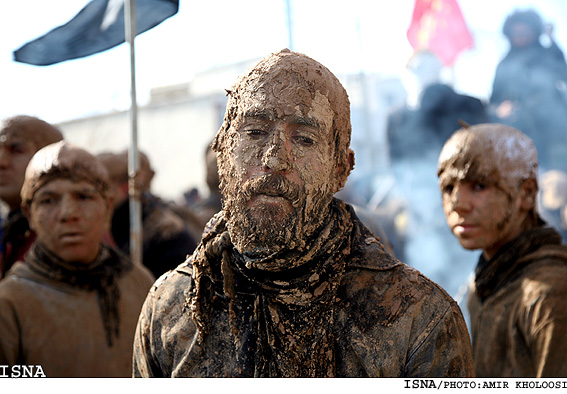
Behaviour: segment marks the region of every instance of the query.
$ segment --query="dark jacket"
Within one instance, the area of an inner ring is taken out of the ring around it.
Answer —
[[[480,259],[473,288],[469,298],[469,309],[471,317],[471,328],[475,369],[478,377],[567,377],[567,280],[567,247],[561,245],[561,236],[553,228],[539,228],[525,233],[504,247],[489,261]]]
[[[459,308],[446,292],[415,270],[389,256],[383,247],[349,210],[352,228],[346,236],[347,249],[338,248],[339,261],[333,257],[329,263],[335,268],[319,273],[313,272],[310,264],[273,276],[272,285],[267,285],[269,275],[258,277],[245,268],[234,269],[234,276],[225,274],[231,269],[222,268],[226,280],[236,284],[236,296],[231,300],[222,289],[230,285],[215,282],[216,262],[212,262],[210,274],[195,271],[195,266],[202,266],[198,256],[211,256],[201,253],[203,242],[189,261],[161,277],[150,291],[139,320],[134,348],[134,376],[237,377],[270,376],[305,376],[284,368],[294,363],[314,366],[316,376],[357,377],[411,377],[471,376],[473,371],[469,336]],[[315,284],[313,293],[301,292],[298,287],[287,288],[285,283],[296,284],[302,277]],[[213,292],[209,303],[196,305],[191,296],[195,292]],[[330,347],[320,354],[312,354],[321,344],[310,339],[317,336],[324,342],[330,338]],[[210,318],[210,324],[204,324],[200,318],[194,320],[197,310]],[[208,328],[208,333],[197,329],[196,322]],[[267,359],[269,367],[261,369],[262,358]],[[283,347],[291,349],[292,354],[281,354]],[[303,314],[312,314],[312,319],[301,320]],[[290,333],[304,330],[304,335],[294,336]],[[329,291],[336,279],[337,287]],[[289,324],[295,321],[303,322],[299,325]],[[196,289],[196,279],[202,286]],[[294,302],[285,304],[292,297]]]
[[[0,284],[0,365],[8,366],[7,371],[14,365],[41,366],[46,377],[130,377],[132,365],[132,346],[135,329],[141,307],[154,278],[145,267],[128,262],[122,254],[109,249],[100,255],[101,260],[89,265],[82,264],[64,264],[54,261],[48,262],[43,257],[32,259],[34,249],[30,250],[27,263],[17,262]]]
[[[25,255],[28,250],[36,238],[35,232],[30,229],[28,221],[20,208],[10,212],[5,220],[2,224],[2,254],[0,260],[0,279],[5,276],[11,267],[18,261],[24,261]]]
[[[153,274],[157,278],[167,271],[172,269],[183,263],[196,247],[197,243],[192,235],[186,222],[163,201],[151,194],[145,193],[141,196],[142,216],[142,262]],[[112,237],[118,248],[125,253],[130,254],[130,234],[129,201],[127,200],[115,209],[112,220]]]

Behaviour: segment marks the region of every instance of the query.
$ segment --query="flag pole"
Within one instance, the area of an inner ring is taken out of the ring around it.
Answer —
[[[134,264],[142,264],[141,251],[142,236],[141,221],[141,212],[140,195],[139,178],[138,174],[140,165],[138,150],[138,144],[137,125],[138,111],[136,95],[135,54],[135,45],[134,41],[137,33],[136,18],[136,0],[125,0],[125,32],[126,40],[129,44],[130,56],[131,107],[130,112],[131,131],[129,152],[128,153],[129,185],[129,202],[130,224],[130,252],[131,258]]]
[[[294,51],[294,45],[293,24],[293,13],[292,9],[291,0],[285,0],[286,12],[287,19],[288,41],[288,48],[292,51]]]

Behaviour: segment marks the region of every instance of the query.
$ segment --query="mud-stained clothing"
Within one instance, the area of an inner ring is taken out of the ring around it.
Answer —
[[[30,249],[25,263],[17,262],[7,276],[0,283],[0,365],[41,365],[46,377],[131,377],[132,361],[132,347],[135,329],[141,307],[154,278],[146,268],[129,262],[124,255],[104,246],[96,260],[89,264],[64,263],[37,242]]]
[[[475,368],[477,377],[567,377],[567,261],[567,247],[561,245],[561,236],[553,228],[538,228],[524,233],[500,250],[491,260],[487,261],[481,257],[476,272],[475,282],[469,297],[468,305],[471,316],[471,331]]]
[[[188,262],[161,277],[152,288],[141,312],[134,347],[134,376],[141,377],[413,377],[472,376],[473,370],[469,335],[459,308],[446,292],[415,270],[389,256],[382,245],[356,217],[353,210],[337,199],[331,205],[331,217],[314,239],[308,241],[307,252],[290,251],[269,258],[274,265],[288,263],[294,268],[267,271],[260,268],[266,261],[253,261],[237,252],[232,245],[222,213],[212,218],[210,229]]]

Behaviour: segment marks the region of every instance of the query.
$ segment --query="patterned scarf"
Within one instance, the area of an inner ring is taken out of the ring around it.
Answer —
[[[561,256],[565,259],[567,259],[565,248],[561,246],[561,236],[556,230],[550,227],[540,227],[525,232],[515,239],[503,247],[488,261],[481,255],[476,270],[475,286],[477,294],[483,302],[490,296],[505,285],[513,280],[520,275],[522,270],[530,264],[542,258],[557,256]]]
[[[192,258],[195,286],[188,296],[187,302],[199,331],[201,341],[206,340],[206,334],[210,332],[212,316],[215,312],[211,306],[215,297],[227,298],[230,325],[238,359],[239,349],[246,348],[243,344],[243,331],[251,330],[255,343],[249,348],[254,354],[251,362],[255,377],[331,377],[335,375],[335,363],[333,327],[334,318],[332,305],[346,265],[345,258],[350,252],[353,225],[345,204],[338,200],[333,200],[330,207],[331,214],[329,219],[313,239],[309,240],[305,249],[284,251],[268,258],[278,260],[272,264],[265,264],[267,260],[253,261],[243,256],[233,247],[222,213],[218,215],[211,229],[205,236]],[[281,266],[283,261],[289,262],[290,270],[266,271],[265,266]],[[247,307],[235,308],[236,299],[253,299]],[[252,310],[250,318],[241,316],[247,310]]]
[[[117,280],[122,274],[132,269],[132,264],[124,255],[102,244],[101,249],[97,257],[93,262],[88,264],[64,261],[50,251],[41,242],[35,241],[26,258],[26,262],[33,271],[51,280],[68,284],[79,289],[96,291],[108,346],[113,347],[113,337],[119,338],[119,328],[120,320],[118,306],[120,295]]]

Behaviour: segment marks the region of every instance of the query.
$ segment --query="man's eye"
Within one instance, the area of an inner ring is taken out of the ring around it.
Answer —
[[[89,193],[80,193],[82,194],[78,194],[78,199],[83,200],[92,200],[94,197],[94,195]]]
[[[12,154],[22,154],[26,152],[25,146],[21,144],[14,144],[9,149]]]
[[[298,136],[294,138],[302,145],[305,146],[311,146],[315,144],[315,140],[309,137],[305,136]]]
[[[251,130],[247,130],[246,133],[249,137],[256,139],[261,137],[265,135],[266,133],[265,131],[257,129],[253,129]]]
[[[56,200],[54,198],[48,197],[44,197],[46,198],[41,198],[36,201],[39,205],[50,205],[54,204]]]

